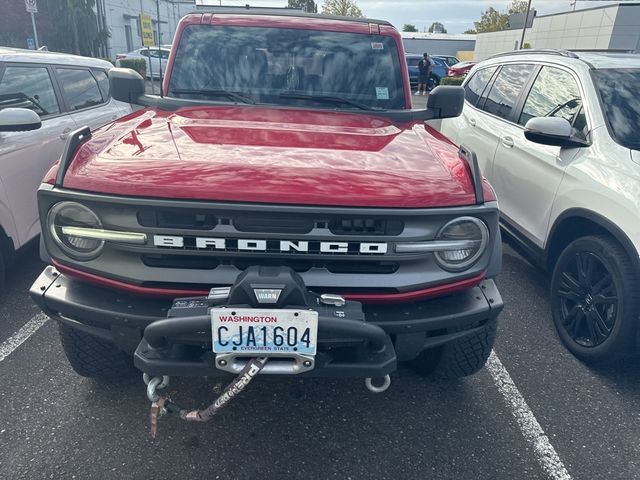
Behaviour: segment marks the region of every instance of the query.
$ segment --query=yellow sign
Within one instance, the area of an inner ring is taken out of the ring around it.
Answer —
[[[154,44],[153,29],[151,16],[143,14],[140,14],[139,19],[140,17],[141,33],[143,42],[143,46],[147,47],[155,45]]]

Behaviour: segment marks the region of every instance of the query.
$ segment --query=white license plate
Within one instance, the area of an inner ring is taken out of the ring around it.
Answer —
[[[316,351],[318,320],[318,313],[310,310],[286,310],[215,308],[211,310],[213,345],[214,353],[238,353],[250,355],[261,355],[293,353],[311,355],[315,355]]]

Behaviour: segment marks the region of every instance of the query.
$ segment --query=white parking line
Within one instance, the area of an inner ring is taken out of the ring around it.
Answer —
[[[493,350],[487,362],[486,366],[495,384],[508,404],[515,419],[524,437],[532,446],[539,462],[550,479],[557,480],[571,480],[571,477],[545,433],[506,369]]]
[[[48,318],[45,314],[39,313],[33,317],[15,333],[1,344],[0,345],[0,363],[14,351],[42,326],[47,322]]]

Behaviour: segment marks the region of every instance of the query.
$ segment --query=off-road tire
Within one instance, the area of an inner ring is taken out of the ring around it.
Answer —
[[[579,238],[570,243],[563,251],[553,267],[551,286],[551,306],[553,319],[558,335],[565,346],[577,357],[587,363],[606,363],[615,361],[631,351],[634,347],[640,307],[637,291],[639,278],[628,255],[622,246],[608,235],[594,235]],[[588,287],[575,285],[576,292],[585,295],[584,300],[580,299],[580,295],[574,294],[575,299],[570,304],[577,306],[582,324],[579,329],[587,328],[594,309],[598,310],[600,318],[604,318],[610,330],[605,339],[598,338],[599,343],[585,344],[589,336],[582,335],[571,320],[566,297],[570,294],[566,278],[562,275],[567,273],[575,278],[572,268],[581,257],[582,268],[589,267],[589,276],[584,275],[584,282]],[[615,302],[599,300],[595,290],[602,289],[599,279],[603,279],[605,270],[609,273],[610,279],[607,297],[616,298]],[[616,314],[606,315],[603,305],[610,306]],[[584,263],[586,257],[591,257],[591,267]],[[593,277],[594,282],[586,280]],[[590,299],[587,303],[587,292]],[[600,271],[594,270],[597,266]]]
[[[70,364],[75,372],[82,376],[109,382],[113,382],[128,379],[140,373],[134,366],[132,357],[119,349],[111,343],[60,323],[59,326],[59,333],[63,349]]]
[[[489,356],[494,344],[497,328],[497,319],[494,318],[485,323],[479,331],[448,343],[437,349],[431,349],[421,352],[417,358],[409,362],[410,367],[419,374],[424,376],[431,375],[446,378],[459,378],[471,375],[482,369]]]

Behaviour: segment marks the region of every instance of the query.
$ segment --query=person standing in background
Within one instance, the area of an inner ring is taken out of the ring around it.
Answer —
[[[424,95],[427,93],[429,78],[431,74],[431,61],[429,58],[428,53],[425,52],[423,55],[423,59],[420,60],[418,64],[419,73],[418,90],[414,93],[417,95]]]

